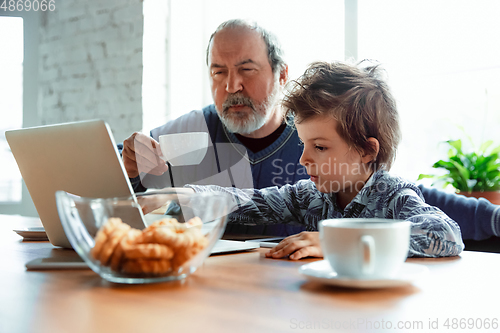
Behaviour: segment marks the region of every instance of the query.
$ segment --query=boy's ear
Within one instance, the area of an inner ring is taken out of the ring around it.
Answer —
[[[372,137],[371,137],[367,139],[368,145],[370,146],[369,150],[366,150],[362,156],[362,162],[365,163],[375,162],[379,152],[380,147],[379,142],[376,138]]]

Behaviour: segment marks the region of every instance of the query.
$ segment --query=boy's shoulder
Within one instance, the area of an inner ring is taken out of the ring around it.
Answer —
[[[380,170],[375,172],[366,184],[365,187],[369,195],[373,195],[379,197],[392,197],[399,192],[404,191],[410,193],[414,192],[418,196],[423,199],[423,196],[420,189],[413,183],[399,176],[391,174],[384,170]]]

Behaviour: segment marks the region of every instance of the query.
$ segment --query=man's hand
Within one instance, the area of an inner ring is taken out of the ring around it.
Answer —
[[[267,258],[276,258],[274,259],[282,258],[289,255],[289,259],[296,260],[307,257],[324,257],[320,245],[319,236],[319,232],[303,232],[288,237],[283,240],[275,247],[265,254]]]
[[[159,176],[166,172],[168,168],[164,160],[160,159],[162,155],[159,143],[152,138],[142,133],[135,132],[123,142],[122,159],[129,178],[135,178],[141,173],[147,173]]]

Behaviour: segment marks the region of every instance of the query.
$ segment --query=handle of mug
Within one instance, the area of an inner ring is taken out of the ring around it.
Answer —
[[[373,237],[369,235],[362,235],[361,239],[362,261],[362,273],[365,275],[369,275],[373,273],[375,265],[375,243]]]

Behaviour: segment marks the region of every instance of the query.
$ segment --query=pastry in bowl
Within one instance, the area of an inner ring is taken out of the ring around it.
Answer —
[[[180,194],[173,191],[164,190],[153,194],[175,209],[170,211],[171,215],[157,215],[157,220],[146,225],[144,218],[141,224],[134,220],[142,218],[141,206],[137,202],[135,197],[125,198],[84,198],[62,191],[56,192],[56,200],[59,214],[66,234],[72,246],[92,270],[108,281],[120,283],[145,283],[178,280],[184,278],[195,271],[209,255],[212,248],[222,235],[227,222],[226,215],[235,207],[231,197],[223,194],[217,195],[201,193]],[[145,225],[142,230],[130,226]]]

